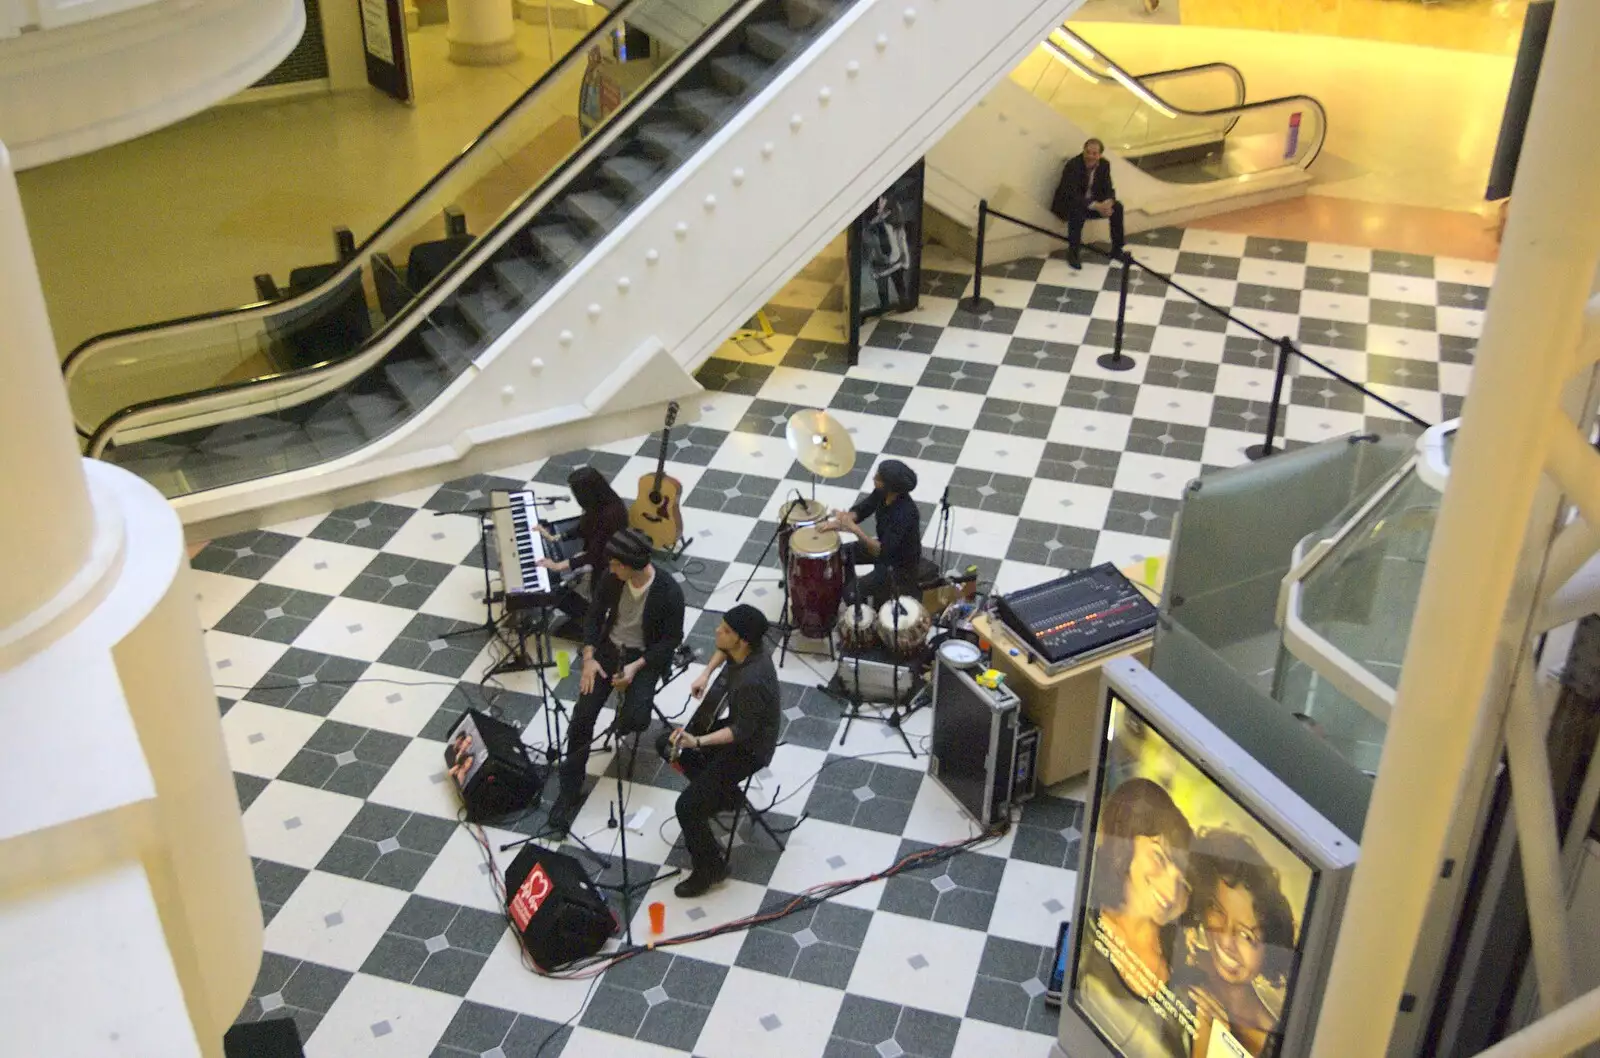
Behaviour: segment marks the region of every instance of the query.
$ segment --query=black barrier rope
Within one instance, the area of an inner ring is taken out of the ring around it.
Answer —
[[[1342,384],[1349,387],[1423,429],[1431,428],[1432,424],[1304,352],[1287,336],[1274,337],[1192,291],[1172,277],[1137,260],[1124,248],[1105,251],[1086,244],[1083,249],[1121,266],[1119,280],[1119,301],[1112,352],[1096,358],[1102,368],[1115,371],[1130,369],[1135,363],[1123,354],[1123,346],[1130,266],[1136,266],[1209,311],[1242,328],[1277,350],[1272,394],[1269,405],[1266,432],[1263,442],[1245,449],[1251,460],[1274,454],[1284,384],[1292,357],[1297,357]],[[963,311],[981,314],[994,308],[993,301],[982,296],[982,282],[988,219],[992,216],[1061,242],[1070,242],[1064,235],[992,208],[980,199],[973,281],[973,294],[958,304]]]

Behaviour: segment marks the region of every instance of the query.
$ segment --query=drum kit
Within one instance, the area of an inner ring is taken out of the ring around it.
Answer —
[[[823,410],[796,411],[787,424],[786,440],[797,461],[813,475],[813,495],[809,500],[797,494],[781,508],[775,533],[757,563],[757,568],[775,542],[785,583],[787,627],[782,650],[789,651],[788,631],[809,639],[826,641],[851,654],[881,648],[898,659],[911,660],[923,653],[932,622],[928,610],[915,598],[907,595],[885,603],[878,611],[864,603],[844,604],[846,574],[840,532],[825,526],[829,516],[826,505],[815,498],[816,479],[837,479],[850,473],[856,464],[856,450],[847,429]]]

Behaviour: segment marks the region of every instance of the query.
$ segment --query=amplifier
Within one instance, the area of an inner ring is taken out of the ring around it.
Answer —
[[[495,820],[527,809],[539,794],[543,780],[517,728],[475,709],[468,709],[449,734],[444,753],[447,772],[455,782],[467,811],[468,820],[475,823]]]
[[[619,927],[602,894],[573,857],[529,844],[524,846],[508,867],[505,876],[508,915],[530,957],[541,970],[549,971],[598,952]]]
[[[956,668],[942,657],[935,664],[933,684],[933,710],[929,776],[954,799],[965,813],[984,827],[1006,820],[1011,807],[1034,795],[1039,732],[1021,713],[1019,697],[1003,685],[993,691],[979,686],[966,671]]]

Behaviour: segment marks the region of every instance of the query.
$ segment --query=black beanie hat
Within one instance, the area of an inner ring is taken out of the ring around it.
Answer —
[[[636,529],[629,528],[617,531],[607,543],[605,552],[608,559],[614,559],[635,570],[642,570],[650,563],[651,553],[651,544],[649,538]]]
[[[749,604],[739,604],[726,611],[723,616],[724,623],[747,644],[753,648],[760,645],[769,627],[769,621],[760,610]]]
[[[889,459],[879,463],[878,474],[883,480],[886,490],[904,495],[913,492],[918,482],[917,475],[909,466],[899,460]]]

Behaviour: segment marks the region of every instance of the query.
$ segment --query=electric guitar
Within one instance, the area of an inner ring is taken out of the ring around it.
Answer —
[[[668,450],[670,429],[675,423],[679,407],[676,401],[669,403],[663,428],[657,470],[641,476],[636,499],[629,511],[629,525],[649,537],[656,548],[670,551],[683,535],[683,525],[680,503],[683,487],[679,481],[665,473],[665,463]]]

